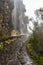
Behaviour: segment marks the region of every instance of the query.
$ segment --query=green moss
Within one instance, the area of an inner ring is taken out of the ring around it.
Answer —
[[[26,46],[28,54],[30,54],[30,56],[37,65],[43,65],[43,55],[41,56],[40,54],[36,53],[36,50],[35,52],[31,43],[27,43]]]
[[[4,48],[3,47],[3,42],[0,42],[0,49]]]
[[[14,39],[9,39],[2,42],[0,42],[0,49],[2,49],[6,47],[6,45],[12,44],[14,41],[17,41],[17,38],[12,38]]]

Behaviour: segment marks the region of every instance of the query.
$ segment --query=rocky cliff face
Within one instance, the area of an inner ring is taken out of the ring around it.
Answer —
[[[0,0],[0,48],[2,46],[3,49],[0,49],[0,65],[28,65],[28,64],[26,64],[27,60],[26,58],[27,57],[25,53],[26,52],[26,50],[24,50],[25,49],[25,44],[24,43],[26,40],[25,36],[24,38],[22,37],[23,39],[15,37],[15,38],[17,38],[17,40],[12,42],[12,40],[10,39],[11,40],[7,39],[8,41],[6,41],[6,38],[10,38],[11,37],[11,32],[12,32],[12,30],[14,30],[13,32],[16,35],[16,33],[15,33],[15,29],[13,29],[13,25],[12,25],[12,12],[14,8],[14,3],[13,3],[13,0]],[[21,26],[19,26],[19,18],[20,18],[20,21],[22,22],[22,16],[20,15],[20,17],[19,17],[19,14],[20,14],[19,9],[17,8],[17,12],[16,13],[17,14],[17,21],[16,22],[17,25],[16,25],[17,29],[16,30],[19,31],[19,29],[21,30],[21,28],[20,28]],[[18,5],[19,5],[18,8],[20,5],[19,4],[20,4],[18,1]],[[24,9],[23,9],[23,12],[24,12]],[[21,14],[24,14],[21,12]],[[9,41],[10,41],[10,44],[9,44]],[[22,3],[21,4],[23,5]],[[20,10],[21,11],[21,9]],[[23,30],[25,30],[23,29]],[[3,40],[3,39],[5,39]],[[16,1],[16,0],[15,0]],[[21,1],[20,1],[21,2]],[[23,7],[23,6],[22,6]],[[18,18],[19,17],[19,18]],[[14,21],[14,20],[13,20]],[[24,21],[25,22],[25,21]],[[24,27],[25,28],[25,27]],[[27,29],[27,28],[26,28]],[[17,33],[18,34],[18,33]],[[12,34],[13,35],[13,34]],[[26,56],[26,57],[25,57]],[[29,65],[30,65],[30,64]]]
[[[0,39],[5,38],[9,36],[10,36],[10,34],[13,28],[12,21],[12,11],[14,7],[14,3],[12,1],[8,0],[0,0]]]
[[[31,59],[29,58],[26,50],[25,43],[24,43],[22,38],[20,39],[21,38],[18,39],[12,43],[6,46],[1,50],[0,51],[0,65],[32,65],[33,64]]]
[[[16,40],[18,41],[15,41],[11,44],[5,47],[4,49],[0,50],[0,65],[19,65],[24,63],[23,59],[22,50],[23,45],[21,40]]]

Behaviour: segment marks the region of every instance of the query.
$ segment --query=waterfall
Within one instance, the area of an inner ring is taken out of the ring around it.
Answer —
[[[27,23],[28,19],[25,15],[24,12],[25,14],[25,6],[23,4],[22,0],[14,0],[14,7],[15,5],[12,15],[12,21],[14,29],[20,32],[20,34],[27,34],[28,32],[27,27],[28,21]],[[22,40],[18,42],[17,49],[17,58],[16,65],[33,65],[33,63],[29,56],[28,56],[25,45],[25,40],[26,42],[27,38],[26,36],[28,35],[25,35]],[[21,50],[21,51],[20,52],[20,50]],[[21,58],[21,56],[22,56],[22,57]]]
[[[22,1],[23,0],[14,0],[14,8],[12,14],[12,21],[14,29],[19,31],[22,35],[23,34],[26,33],[24,34],[28,33],[27,26],[27,24],[28,18],[25,24],[26,15],[25,17],[25,10],[26,12],[25,7]]]

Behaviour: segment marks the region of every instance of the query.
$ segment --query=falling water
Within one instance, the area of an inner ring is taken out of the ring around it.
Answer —
[[[17,50],[18,48],[17,52],[18,56],[17,54],[18,58],[17,57],[18,61],[17,59],[17,65],[33,65],[33,63],[29,56],[28,56],[25,45],[25,41],[27,40],[27,35],[26,34],[28,33],[27,26],[27,22],[26,24],[24,19],[26,18],[26,17],[24,13],[25,11],[25,6],[24,6],[22,1],[20,0],[14,0],[14,7],[15,5],[12,15],[12,21],[14,29],[20,32],[19,36],[20,34],[24,35],[23,38],[24,39],[20,39],[22,40],[18,42],[18,45]],[[22,55],[23,58],[21,58]],[[21,52],[20,50],[21,48]]]

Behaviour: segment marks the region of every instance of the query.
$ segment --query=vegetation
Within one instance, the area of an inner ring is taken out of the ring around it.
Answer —
[[[28,54],[30,54],[30,56],[34,61],[36,64],[37,65],[43,65],[43,23],[42,21],[39,25],[39,18],[40,20],[39,16],[41,16],[41,20],[40,21],[42,20],[43,22],[43,18],[42,15],[43,9],[39,9],[39,10],[36,10],[35,12],[37,16],[36,17],[36,21],[33,22],[34,26],[33,30],[30,28],[31,29],[33,33],[31,34],[30,35],[26,43],[27,43],[26,46]],[[40,11],[41,13],[38,12]],[[38,18],[38,19],[37,20],[37,18]]]
[[[41,46],[40,45],[40,40],[38,41],[35,40],[33,35],[30,35],[28,40],[30,41],[27,41],[26,47],[27,49],[28,54],[30,54],[30,57],[35,61],[33,62],[37,63],[37,65],[43,65],[43,47]]]

